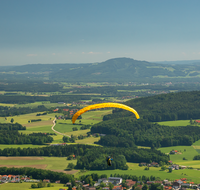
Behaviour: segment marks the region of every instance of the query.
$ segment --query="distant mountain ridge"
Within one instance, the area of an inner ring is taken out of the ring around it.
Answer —
[[[94,82],[118,82],[131,81],[139,82],[162,81],[171,81],[173,80],[178,81],[182,80],[187,81],[195,81],[200,79],[200,63],[197,62],[193,64],[171,64],[151,63],[146,61],[142,61],[136,60],[129,58],[114,58],[101,63],[67,64],[33,64],[27,65],[6,67],[2,67],[0,73],[0,79],[13,79],[17,78],[24,79],[37,79],[53,81],[61,81]]]

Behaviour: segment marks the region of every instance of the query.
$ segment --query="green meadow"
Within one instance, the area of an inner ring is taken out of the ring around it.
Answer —
[[[53,170],[58,171],[64,171],[69,163],[72,163],[76,165],[77,160],[67,160],[67,157],[0,157],[0,165],[4,165],[15,166],[27,167],[32,166],[33,168],[33,166],[37,167],[38,166],[43,169]]]
[[[178,120],[174,121],[170,121],[156,122],[161,125],[172,126],[185,126],[190,125],[190,120]]]
[[[106,174],[107,174],[108,178],[111,175],[118,174],[122,175],[123,174],[140,176],[145,175],[143,176],[148,176],[150,177],[152,175],[156,177],[160,177],[162,179],[166,179],[173,180],[183,178],[185,177],[189,180],[187,181],[192,181],[196,183],[199,183],[200,179],[200,171],[198,170],[187,169],[181,170],[173,170],[172,173],[169,173],[168,170],[162,171],[160,167],[150,167],[150,169],[148,170],[144,170],[145,166],[141,167],[137,165],[139,164],[133,163],[128,163],[126,164],[130,167],[129,168],[128,170],[101,170],[103,171],[97,170],[89,171],[76,173],[75,177],[76,176],[85,175],[93,173],[98,173],[99,175]]]
[[[33,188],[31,188],[31,184],[35,184],[34,183],[24,182],[22,183],[5,183],[1,185],[0,184],[0,189],[3,190],[14,190],[12,189],[19,190],[29,190]],[[51,185],[55,186],[53,187],[45,187],[41,189],[44,190],[56,190],[60,189],[64,188],[62,189],[67,189],[67,187],[63,187],[63,184],[61,184],[51,183]]]
[[[39,145],[25,144],[20,145],[16,144],[10,144],[12,145],[8,144],[10,145],[6,144],[0,144],[0,149],[9,148],[16,148],[20,147],[21,149],[26,148],[30,148],[28,147],[33,148],[43,147],[47,145]]]
[[[6,116],[7,120],[5,120],[5,117],[0,117],[0,122],[1,120],[3,124],[3,120],[5,122],[10,122],[11,118],[15,119],[14,120],[14,123],[16,123],[16,122],[21,124],[24,125],[31,124],[27,122],[30,120],[35,119],[41,119],[43,121],[50,121],[54,119],[55,118],[55,114],[53,113],[45,115],[37,116],[35,115],[38,113],[44,113],[42,112],[37,112],[35,113],[25,114],[17,116],[13,116],[7,117]],[[38,127],[40,123],[41,122],[35,122],[33,123],[37,123]]]

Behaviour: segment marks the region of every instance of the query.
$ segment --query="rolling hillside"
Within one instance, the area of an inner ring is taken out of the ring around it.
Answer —
[[[187,64],[174,64],[152,63],[145,61],[140,61],[128,58],[114,58],[101,63],[73,64],[39,64],[25,65],[19,66],[1,67],[0,79],[14,80],[15,79],[21,80],[25,79],[29,80],[32,79],[36,80],[38,79],[54,81],[79,81],[86,82],[91,81],[95,82],[99,81],[116,82],[132,81],[136,82],[165,81],[195,81],[199,80],[200,74],[200,63],[198,62]]]

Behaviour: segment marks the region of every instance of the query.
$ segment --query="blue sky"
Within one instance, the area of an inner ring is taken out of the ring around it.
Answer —
[[[122,57],[129,57],[137,60],[156,61],[195,60],[200,59],[200,13],[199,9],[200,5],[200,0],[98,0],[0,0],[0,65],[19,65],[41,63],[84,63],[101,62],[111,58]]]

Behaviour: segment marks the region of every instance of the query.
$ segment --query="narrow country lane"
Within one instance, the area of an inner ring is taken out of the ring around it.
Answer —
[[[51,129],[55,132],[61,135],[70,137],[71,139],[71,136],[61,133],[55,130],[54,127],[56,124],[55,120],[56,122],[56,117],[53,121],[53,125]]]

